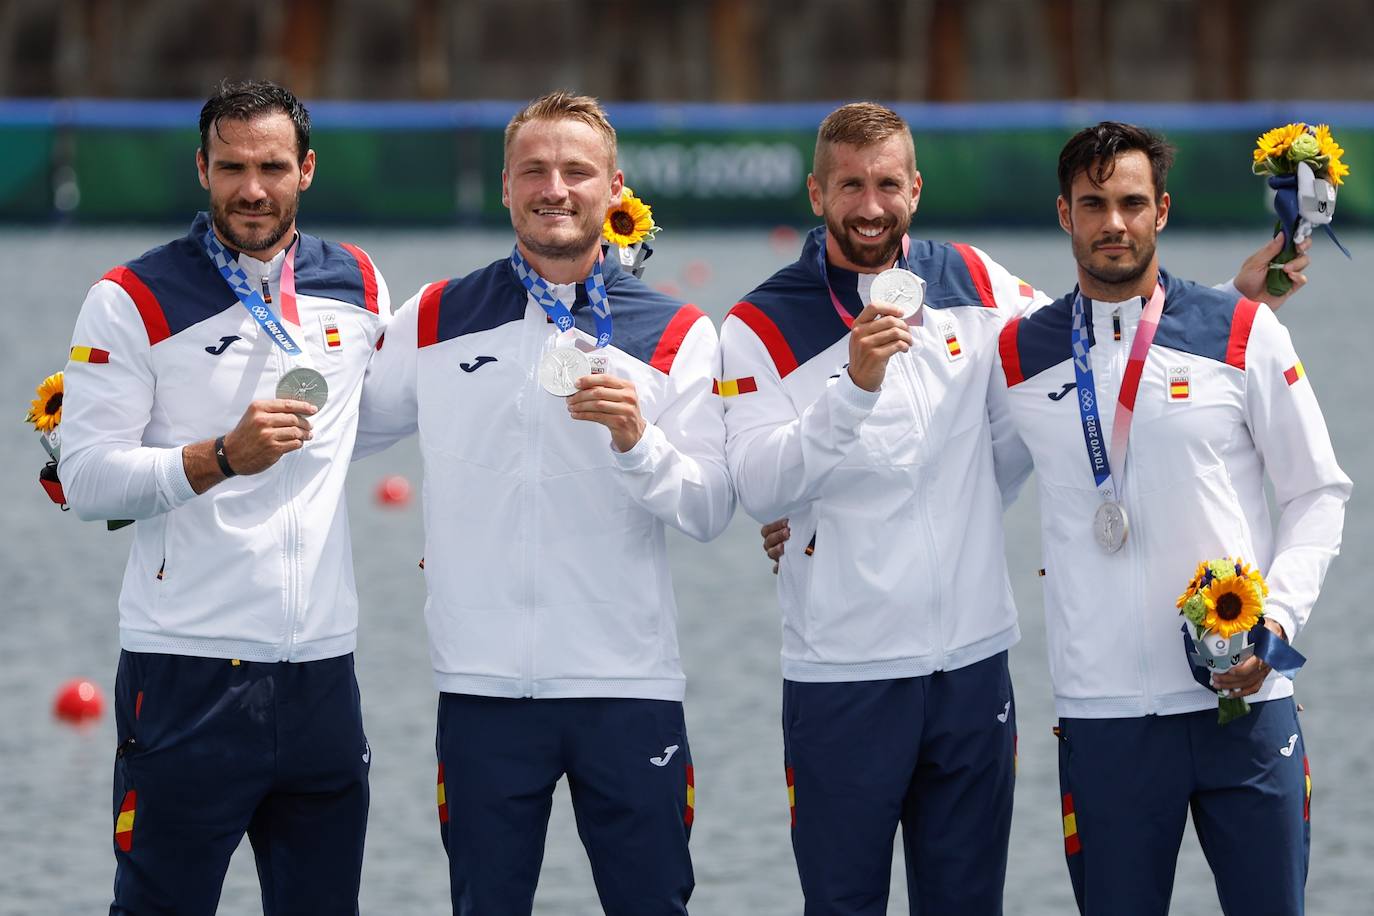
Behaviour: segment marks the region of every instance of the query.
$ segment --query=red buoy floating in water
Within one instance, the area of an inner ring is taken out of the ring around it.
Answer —
[[[77,725],[95,721],[102,715],[104,701],[103,696],[97,685],[87,679],[71,679],[62,685],[55,696],[53,710],[55,717],[69,724]]]
[[[376,501],[380,506],[390,508],[399,508],[408,504],[411,497],[412,488],[408,480],[403,475],[388,475],[382,479],[377,488],[375,496]]]

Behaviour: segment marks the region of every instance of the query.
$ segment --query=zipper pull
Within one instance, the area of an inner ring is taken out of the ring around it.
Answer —
[[[1113,333],[1115,341],[1121,341],[1121,316],[1120,309],[1118,309],[1113,312],[1112,321],[1113,319]]]
[[[265,303],[271,304],[273,300],[270,291],[268,278],[265,276],[261,278],[262,296]]]

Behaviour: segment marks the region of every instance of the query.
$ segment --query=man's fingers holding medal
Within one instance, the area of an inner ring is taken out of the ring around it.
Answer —
[[[646,426],[640,411],[637,390],[633,382],[601,373],[581,377],[577,381],[578,391],[567,398],[568,411],[573,419],[590,421],[606,426],[611,433],[612,442],[617,451],[626,452],[638,442]]]
[[[871,391],[878,390],[884,377],[887,362],[894,354],[908,351],[913,343],[913,337],[898,307],[884,303],[871,303],[857,316],[851,329],[849,348],[849,375],[858,387]]]
[[[237,474],[256,474],[272,466],[285,453],[299,449],[313,434],[311,425],[305,416],[316,413],[316,408],[307,402],[290,399],[271,399],[252,402],[233,431],[225,435],[224,453]]]

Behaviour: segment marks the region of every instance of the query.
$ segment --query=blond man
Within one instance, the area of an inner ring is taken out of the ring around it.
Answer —
[[[688,844],[693,815],[693,773],[682,709],[684,681],[676,640],[676,612],[665,547],[667,525],[704,541],[721,532],[733,512],[733,492],[725,465],[723,414],[711,382],[717,358],[717,333],[702,311],[654,291],[602,255],[601,229],[607,208],[619,201],[624,178],[616,166],[615,133],[596,100],[559,91],[529,103],[507,126],[503,194],[516,236],[511,255],[460,278],[427,284],[399,310],[370,368],[363,399],[360,442],[369,450],[418,430],[425,467],[427,618],[439,705],[437,737],[439,822],[448,857],[454,914],[531,913],[555,784],[565,775],[603,908],[610,914],[683,914],[694,883]]]

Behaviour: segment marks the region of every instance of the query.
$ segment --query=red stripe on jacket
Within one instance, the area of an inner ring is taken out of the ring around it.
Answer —
[[[685,304],[677,312],[667,325],[650,360],[650,365],[664,374],[668,374],[684,339],[694,325],[705,313],[692,304]]]
[[[1008,388],[1012,387],[1023,382],[1025,378],[1020,364],[1018,340],[1019,324],[1022,319],[1018,317],[1009,322],[1001,331],[999,337],[999,349]]]
[[[752,330],[768,350],[780,377],[785,377],[798,367],[798,363],[790,347],[774,322],[752,303],[742,301],[730,310],[729,315],[739,318]]]
[[[990,308],[996,308],[997,303],[994,295],[991,280],[986,265],[970,245],[959,243],[952,243],[966,264],[983,305]]]
[[[1226,363],[1243,371],[1246,367],[1245,358],[1249,335],[1260,303],[1242,297],[1237,303],[1233,317],[1226,355]]]
[[[154,345],[171,336],[170,329],[163,310],[157,298],[141,279],[131,270],[123,265],[109,270],[102,278],[113,282],[120,286],[132,299],[143,321],[150,345]]]
[[[368,310],[375,314],[379,312],[378,297],[378,285],[374,266],[369,257],[360,247],[347,243],[340,243],[343,248],[352,254],[358,264],[362,277],[364,291],[365,305]]]
[[[428,284],[422,292],[418,308],[417,325],[417,347],[425,347],[438,342],[438,328],[441,297],[448,280]]]

